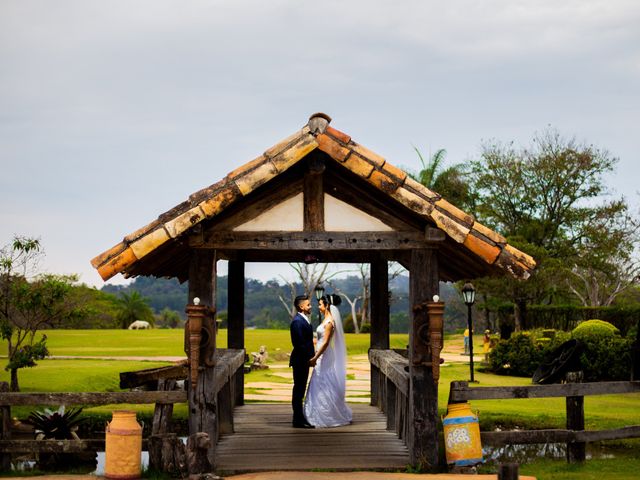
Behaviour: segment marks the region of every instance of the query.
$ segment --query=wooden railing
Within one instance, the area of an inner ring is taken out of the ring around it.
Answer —
[[[640,381],[622,382],[568,383],[562,384],[492,387],[469,387],[468,382],[452,382],[449,401],[453,403],[471,400],[566,397],[567,429],[525,430],[492,432],[481,432],[482,443],[497,446],[512,444],[567,443],[567,459],[570,463],[585,461],[585,445],[589,442],[640,437],[640,425],[612,429],[593,431],[584,431],[584,396],[595,395],[640,393]],[[569,374],[568,381],[576,381],[575,376]]]
[[[409,385],[408,361],[405,357],[392,350],[370,349],[369,354],[369,360],[371,364],[372,376],[371,392],[372,404],[377,406],[387,415],[387,429],[395,431],[400,439],[406,442],[408,431]]]
[[[130,404],[156,404],[150,437],[151,443],[157,437],[176,434],[169,432],[174,403],[187,403],[187,391],[177,391],[90,392],[70,393],[20,393],[0,392],[0,411],[2,415],[2,422],[0,426],[0,457],[2,470],[10,469],[11,453],[39,452],[64,453],[104,450],[105,439],[71,440],[11,440],[11,406],[105,405]],[[215,380],[215,392],[217,403],[217,435],[233,432],[233,411],[238,397],[236,376],[242,371],[245,358],[244,350],[234,349],[218,349],[216,353]],[[150,451],[150,464],[154,457]],[[162,465],[150,465],[157,468]]]

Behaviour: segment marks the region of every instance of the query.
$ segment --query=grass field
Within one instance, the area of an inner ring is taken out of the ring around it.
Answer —
[[[19,377],[22,391],[119,391],[119,373],[163,365],[167,362],[126,360],[125,357],[183,356],[183,330],[159,330],[139,331],[117,330],[55,330],[46,332],[51,355],[98,357],[103,356],[124,358],[115,360],[87,359],[49,359],[38,362],[38,367],[20,370]],[[565,400],[561,398],[545,399],[472,401],[472,409],[478,412],[482,429],[507,428],[565,428]],[[534,475],[543,480],[548,479],[570,480],[577,479],[620,479],[635,478],[640,469],[640,460],[637,455],[640,445],[638,440],[614,442],[617,447],[615,459],[591,459],[584,465],[568,465],[562,460],[533,460],[521,466],[521,473]],[[585,417],[587,429],[605,429],[640,424],[640,394],[585,396]],[[257,351],[260,345],[267,345],[272,363],[278,357],[277,353],[290,351],[289,331],[284,330],[246,330],[247,352]],[[442,366],[439,393],[440,414],[444,415],[449,391],[449,383],[454,380],[466,380],[469,374],[467,363],[447,363]],[[475,376],[479,386],[510,385],[530,384],[529,378],[498,376],[477,371]],[[132,408],[146,416],[152,415],[153,405],[87,407],[85,413],[107,418],[115,408]],[[370,336],[349,334],[347,338],[348,354],[355,355],[367,353]],[[247,374],[244,381],[287,381],[271,376],[268,370]],[[392,335],[391,344],[393,348],[404,348],[407,343],[407,335]],[[186,405],[177,405],[173,415],[178,419],[187,417]],[[12,409],[13,415],[23,418],[31,411],[26,407]],[[226,347],[227,330],[220,330],[217,346]],[[445,338],[445,346],[461,343],[459,336]],[[9,373],[0,369],[0,380],[9,381]],[[6,355],[6,343],[0,345],[0,355]]]

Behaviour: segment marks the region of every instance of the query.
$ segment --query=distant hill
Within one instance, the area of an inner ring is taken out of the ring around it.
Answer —
[[[286,300],[290,298],[288,287],[271,280],[265,283],[248,277],[245,281],[245,319],[247,327],[268,328],[288,328],[290,317],[278,297],[279,294]],[[101,290],[107,293],[116,294],[123,292],[137,291],[146,299],[153,310],[158,313],[166,308],[178,312],[184,320],[188,291],[187,283],[180,284],[176,279],[161,279],[150,277],[137,277],[128,285],[105,285]],[[409,276],[401,275],[390,281],[391,300],[390,309],[392,332],[407,332],[409,323]],[[440,283],[440,298],[446,302],[445,319],[445,330],[450,331],[464,327],[466,320],[466,309],[453,285],[446,283]],[[343,278],[333,279],[332,283],[348,296],[352,297],[360,294],[360,278],[356,276],[350,276]],[[220,276],[217,280],[217,307],[220,317],[226,318],[228,291],[228,276]],[[341,309],[344,317],[350,314],[348,304],[343,303]],[[298,293],[303,291],[299,283],[297,287]]]

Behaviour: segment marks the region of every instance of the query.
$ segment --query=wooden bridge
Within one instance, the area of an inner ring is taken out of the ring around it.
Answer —
[[[228,348],[244,350],[244,296],[245,262],[363,263],[370,264],[370,288],[371,348],[385,352],[371,360],[372,404],[385,411],[388,425],[406,446],[410,465],[425,468],[439,467],[437,398],[444,304],[438,301],[439,282],[464,280],[489,275],[508,274],[525,280],[536,265],[531,257],[507,244],[507,240],[413,179],[384,158],[352,140],[349,135],[330,126],[330,116],[316,112],[302,128],[219,181],[190,195],[188,199],[131,234],[91,261],[105,281],[121,272],[125,277],[154,276],[188,281],[186,348],[190,360],[188,390],[190,435],[201,434],[210,439],[200,465],[189,473],[202,473],[216,465],[216,439],[221,438],[221,448],[233,439],[224,435],[234,429],[225,413],[243,405],[242,370],[234,374],[230,385],[217,385],[216,336],[217,260],[228,260]],[[389,261],[401,263],[410,273],[410,341],[402,369],[389,348],[389,304],[388,265]],[[341,457],[343,450],[337,442],[330,456]],[[371,431],[363,442],[379,437]],[[351,455],[352,467],[358,455]]]

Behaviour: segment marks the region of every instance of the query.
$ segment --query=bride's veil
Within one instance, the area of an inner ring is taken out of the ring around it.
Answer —
[[[330,312],[333,318],[335,325],[335,331],[333,341],[335,360],[334,366],[337,374],[337,378],[340,383],[339,387],[344,393],[346,386],[346,347],[345,338],[340,311],[338,309],[335,305],[331,304],[330,308]]]

